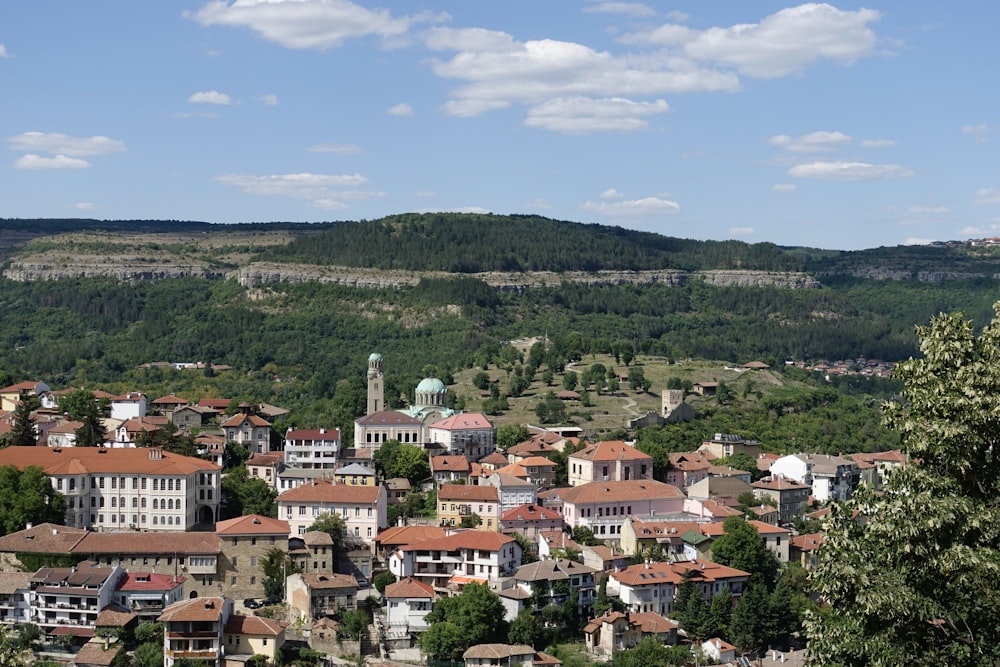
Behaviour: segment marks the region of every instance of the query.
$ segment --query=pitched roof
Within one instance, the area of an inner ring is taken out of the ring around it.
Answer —
[[[494,451],[479,461],[480,464],[496,465],[503,466],[508,464],[508,460],[505,455],[498,451]]]
[[[384,598],[433,598],[435,594],[433,588],[429,585],[414,579],[410,576],[400,581],[395,582],[385,587]]]
[[[510,543],[515,541],[513,537],[489,531],[467,530],[440,538],[420,541],[401,547],[403,551],[421,550],[444,551],[451,551],[462,548],[489,551],[498,551]]]
[[[444,529],[438,526],[399,526],[388,528],[384,530],[375,538],[375,542],[388,547],[399,545],[404,545],[423,540],[443,537],[447,534]]]
[[[146,572],[131,572],[125,571],[125,577],[118,585],[116,590],[123,591],[168,591],[183,585],[187,578],[171,575]]]
[[[87,533],[69,550],[73,553],[88,555],[160,554],[165,556],[198,555],[216,555],[220,551],[216,532],[159,533],[155,532],[96,532],[92,531]]]
[[[749,520],[746,522],[756,529],[759,534],[764,535],[782,535],[789,534],[793,531],[756,520]],[[724,522],[712,522],[702,524],[698,527],[703,534],[714,537],[718,537],[725,534],[724,527]]]
[[[594,574],[599,570],[565,559],[546,559],[523,565],[518,568],[514,576],[514,580],[531,582],[544,580],[548,581],[567,580],[573,575]]]
[[[0,449],[0,466],[12,465],[22,470],[29,466],[40,466],[47,475],[119,474],[174,475],[186,476],[195,472],[221,470],[219,466],[204,460],[157,449],[137,448],[117,448],[113,450],[91,447],[56,448],[40,447],[12,447]]]
[[[499,500],[498,489],[493,486],[463,485],[456,484],[442,484],[439,489],[437,497],[440,502],[442,500],[496,502]]]
[[[303,582],[312,590],[323,589],[358,588],[357,580],[353,574],[321,573],[310,573],[301,575]]]
[[[501,521],[532,521],[561,520],[562,516],[559,512],[533,503],[518,505],[505,511],[501,515]]]
[[[708,456],[703,452],[677,452],[667,454],[673,468],[683,471],[703,470],[711,467],[713,458]]]
[[[811,533],[792,537],[789,541],[790,546],[801,551],[812,551],[818,549],[825,542],[825,537],[823,533]]]
[[[396,411],[379,411],[359,418],[354,422],[359,425],[368,427],[391,426],[423,426],[423,422],[402,412]]]
[[[631,527],[637,539],[647,539],[652,538],[663,539],[673,537],[679,537],[690,530],[698,530],[699,523],[695,521],[643,521],[633,516],[630,520]]]
[[[116,644],[112,645],[105,649],[103,643],[94,643],[88,642],[83,645],[76,654],[72,661],[73,665],[96,665],[100,666],[111,665],[120,652],[124,649],[124,645]]]
[[[155,399],[152,402],[153,405],[163,406],[178,405],[186,405],[190,402],[186,399],[180,398],[173,394],[171,394],[166,396]]]
[[[334,471],[334,475],[353,475],[374,476],[376,473],[374,469],[365,466],[359,463],[355,462],[339,468]]]
[[[382,486],[356,486],[344,484],[337,484],[328,479],[319,478],[284,492],[277,497],[277,502],[294,502],[299,501],[329,503],[346,503],[369,504],[376,502],[380,492],[385,493]]]
[[[30,581],[33,575],[33,572],[0,572],[0,595],[10,595],[15,593],[19,590],[27,590],[30,585]]]
[[[489,420],[486,415],[480,412],[472,413],[458,413],[430,424],[430,428],[435,428],[449,430],[472,429],[492,429],[492,424]]]
[[[530,655],[534,655],[535,651],[531,646],[523,645],[497,644],[479,644],[470,647],[463,654],[463,659],[503,659],[515,656]]]
[[[258,616],[247,616],[234,614],[227,620],[224,630],[225,634],[259,635],[278,636],[283,632],[284,628],[281,623],[275,620]]]
[[[467,473],[471,470],[470,463],[464,455],[442,455],[438,456],[434,456],[430,458],[430,468],[432,472],[440,472],[451,471],[463,473]]]
[[[655,585],[665,583],[680,585],[683,581],[685,572],[690,571],[696,581],[713,582],[719,580],[732,578],[749,577],[750,573],[709,561],[696,561],[675,563],[657,562],[633,565],[620,571],[610,574],[620,583],[631,586]]]
[[[630,460],[643,460],[652,462],[651,456],[622,441],[602,441],[569,455],[569,458],[596,462],[601,461]]]
[[[287,521],[254,514],[242,516],[236,518],[218,522],[216,526],[216,533],[221,536],[226,535],[230,536],[237,535],[288,535],[290,529]]]
[[[201,621],[216,622],[221,621],[224,605],[224,599],[220,597],[201,597],[177,602],[166,607],[156,621],[161,622]]]
[[[656,634],[662,634],[667,633],[678,628],[678,624],[660,615],[653,612],[640,612],[638,613],[632,613],[630,617],[631,621],[639,625],[643,633]]]
[[[270,423],[264,419],[256,415],[238,413],[226,420],[221,426],[225,428],[232,428],[241,427],[247,421],[252,427],[270,427]]]
[[[654,480],[628,480],[626,481],[593,482],[573,487],[563,492],[562,497],[565,503],[575,503],[613,502],[664,499],[683,499],[686,495],[675,486],[667,484]]]
[[[68,553],[89,531],[50,523],[44,523],[30,528],[0,537],[0,552],[53,553]]]
[[[795,490],[800,490],[811,489],[811,486],[799,482],[781,475],[764,478],[751,484],[755,488],[778,491]]]

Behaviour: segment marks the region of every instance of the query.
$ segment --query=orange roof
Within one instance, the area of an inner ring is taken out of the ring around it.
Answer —
[[[439,489],[437,497],[439,501],[442,500],[497,502],[499,501],[498,488],[491,486],[465,485],[454,484],[442,484]]]
[[[219,522],[216,525],[216,531],[219,536],[226,535],[230,536],[237,535],[288,535],[290,530],[289,522],[259,515],[247,515]]]
[[[369,427],[390,426],[422,426],[424,422],[398,411],[379,411],[355,420],[357,424]]]
[[[432,472],[452,471],[461,472],[470,472],[470,464],[467,458],[462,455],[442,455],[440,456],[434,456],[430,458],[430,468]]]
[[[792,537],[789,541],[790,546],[801,551],[812,551],[818,549],[825,542],[825,536],[821,533],[811,533]]]
[[[399,526],[385,529],[375,538],[375,542],[388,547],[407,544],[423,540],[443,537],[447,534],[444,529],[438,526]]]
[[[332,441],[340,439],[340,433],[339,429],[315,429],[311,430],[299,429],[289,429],[285,435],[285,440],[305,440]]]
[[[160,622],[181,622],[185,621],[204,622],[217,622],[221,620],[224,603],[224,599],[220,597],[201,597],[178,602],[167,606],[156,620]]]
[[[725,579],[745,577],[749,577],[750,573],[708,561],[694,561],[677,563],[655,562],[647,564],[633,565],[610,575],[623,584],[633,586],[656,585],[666,583],[680,585],[683,581],[685,572],[690,571],[696,581],[712,582]]]
[[[498,551],[514,541],[513,537],[489,531],[465,530],[442,538],[425,540],[401,547],[403,551],[423,550],[444,551],[451,551],[462,548],[489,551]]]
[[[438,421],[431,424],[429,428],[435,428],[451,430],[472,429],[492,429],[492,424],[486,416],[486,415],[480,412],[474,413],[459,413]]]
[[[651,612],[642,612],[640,613],[633,613],[629,616],[631,621],[639,625],[643,633],[662,634],[677,629],[678,624],[658,614]]]
[[[780,491],[785,490],[793,490],[810,489],[811,487],[780,475],[772,477],[764,478],[751,484],[755,488]]]
[[[278,621],[258,616],[253,616],[233,615],[228,620],[225,627],[224,632],[228,634],[259,635],[278,636],[283,632],[284,628]]]
[[[756,520],[748,520],[747,523],[754,527],[760,535],[773,534],[789,534],[793,531]],[[707,536],[714,537],[718,537],[724,534],[724,522],[712,522],[710,523],[704,523],[699,526],[699,530]]]
[[[507,457],[503,454],[497,451],[492,452],[492,453],[480,460],[480,464],[498,465],[502,466],[507,465],[508,461]]]
[[[602,441],[587,447],[580,451],[570,454],[569,458],[591,461],[640,460],[653,461],[651,456],[622,441]]]
[[[117,448],[112,450],[91,447],[53,448],[27,446],[0,448],[0,466],[12,465],[22,470],[29,466],[40,466],[49,475],[114,474],[179,475],[185,476],[200,471],[220,471],[220,466],[198,458],[184,456],[167,451],[142,448]],[[150,458],[158,454],[163,458]]]
[[[35,381],[24,381],[19,383],[5,387],[0,390],[0,394],[4,394],[19,393],[23,391],[34,391],[40,382]]]
[[[171,533],[141,532],[103,532],[87,531],[72,548],[71,552],[86,555],[161,554],[169,556],[199,554],[214,555],[219,553],[218,536],[213,532],[193,532]],[[60,530],[70,530],[65,527]]]
[[[385,587],[384,598],[433,598],[435,594],[433,588],[429,585],[416,580],[411,577],[406,578]]]
[[[186,405],[190,402],[171,393],[170,395],[159,398],[152,401],[152,404],[157,405],[169,406],[170,405]]]
[[[681,490],[674,486],[654,480],[629,480],[625,481],[601,482],[592,482],[568,489],[561,495],[565,503],[583,503],[668,499],[682,499],[686,497]]]
[[[536,504],[524,504],[505,511],[501,516],[501,521],[529,521],[562,520],[562,515],[557,511],[542,507]]]
[[[234,415],[225,421],[222,425],[222,427],[226,427],[233,428],[242,426],[247,421],[252,427],[269,427],[271,423],[256,415],[241,414]]]
[[[337,484],[328,479],[320,478],[286,491],[277,497],[278,502],[293,502],[298,501],[313,502],[370,504],[376,502],[379,494],[385,487],[377,486],[355,486],[343,484]]]

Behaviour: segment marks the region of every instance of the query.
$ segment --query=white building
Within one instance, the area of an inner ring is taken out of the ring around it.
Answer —
[[[271,448],[270,444],[271,424],[264,419],[248,412],[250,406],[244,404],[239,407],[245,411],[232,416],[221,425],[227,442],[232,441],[240,444],[247,448],[250,453],[269,453]]]
[[[521,563],[521,548],[513,537],[494,532],[467,530],[446,537],[425,540],[401,547],[391,553],[389,559],[389,570],[400,579],[411,577],[430,586],[436,591],[453,592],[468,583],[487,584],[500,578],[513,575]]]
[[[323,514],[336,514],[342,517],[345,524],[345,536],[348,542],[371,549],[374,545],[374,540],[380,530],[386,527],[387,498],[384,486],[354,486],[335,483],[328,479],[318,479],[284,492],[277,498],[279,518],[288,521],[291,535],[302,535]]]
[[[42,568],[33,574],[30,580],[32,612],[32,622],[39,626],[45,634],[51,634],[56,628],[78,626],[95,627],[98,613],[114,601],[114,593],[119,583],[125,576],[125,571],[119,567],[103,567],[87,560],[76,566],[61,568]]]
[[[426,441],[424,423],[418,419],[402,412],[382,410],[365,416],[355,420],[354,445],[356,449],[366,449],[377,451],[382,444],[390,440],[396,440],[404,444],[412,444],[422,446]]]
[[[671,615],[674,601],[687,572],[697,586],[704,600],[709,601],[726,587],[735,598],[741,595],[750,573],[707,561],[698,561],[674,563],[648,561],[643,564],[633,565],[610,574],[607,585],[607,592],[618,596],[630,612],[652,612],[665,616]]]
[[[860,472],[855,462],[842,457],[819,454],[792,454],[780,458],[772,463],[770,469],[772,476],[782,476],[812,486],[812,496],[821,502],[849,500],[860,481]]]
[[[323,428],[311,430],[289,428],[285,435],[284,461],[287,466],[306,468],[331,469],[336,468],[341,445],[339,429],[327,429]]]
[[[567,465],[569,486],[576,486],[592,482],[605,481],[652,480],[653,460],[651,456],[622,441],[603,441],[588,446],[582,450],[569,455]]]
[[[574,528],[580,526],[590,528],[598,539],[618,540],[622,522],[626,516],[637,515],[661,516],[683,512],[685,497],[683,492],[674,486],[653,480],[635,480],[611,482],[593,482],[561,491],[562,512],[566,525]]]
[[[125,421],[133,418],[140,418],[146,416],[147,408],[147,400],[145,395],[139,392],[128,392],[124,394],[110,398],[110,418],[112,419]]]
[[[472,461],[476,461],[495,451],[495,428],[484,413],[458,413],[430,424],[428,436],[430,441],[443,445],[449,454],[462,455]]]
[[[154,448],[110,449],[90,447],[56,448],[30,447],[8,447],[0,450],[0,466],[13,465],[21,471],[30,466],[41,467],[54,489],[67,497],[65,525],[93,530],[187,531],[199,524],[212,524],[218,516],[221,483],[219,466],[198,458],[188,457]]]
[[[427,629],[429,625],[424,618],[431,611],[435,594],[432,587],[415,579],[408,577],[385,587],[384,596],[388,610],[387,619],[390,631],[411,632],[421,632]]]

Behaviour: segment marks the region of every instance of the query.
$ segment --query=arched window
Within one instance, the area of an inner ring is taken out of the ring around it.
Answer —
[[[159,502],[158,499],[154,498],[153,500],[152,509],[156,511],[159,507],[158,506]],[[154,517],[154,521],[155,523],[155,519]]]

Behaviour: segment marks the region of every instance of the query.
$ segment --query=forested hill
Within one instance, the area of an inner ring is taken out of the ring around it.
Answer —
[[[737,269],[767,271],[804,271],[803,259],[769,243],[749,244],[737,241],[694,241],[608,226],[559,221],[537,216],[445,213],[397,215],[370,221],[337,223],[308,239],[298,239],[287,245],[271,247],[256,258],[264,261],[461,273],[539,271],[649,270],[666,269],[689,271],[716,269]]]

